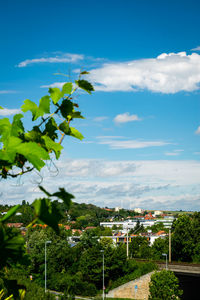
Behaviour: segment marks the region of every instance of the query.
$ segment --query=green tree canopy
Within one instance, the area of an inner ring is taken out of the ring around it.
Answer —
[[[176,277],[172,271],[163,270],[159,272],[155,272],[151,277],[151,280],[149,289],[150,293],[149,300],[171,300],[175,299],[177,300],[179,299],[183,292],[179,288],[178,278]]]

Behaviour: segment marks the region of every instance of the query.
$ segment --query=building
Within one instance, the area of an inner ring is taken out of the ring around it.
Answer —
[[[140,208],[136,208],[135,207],[134,212],[141,214],[143,214],[144,210]]]

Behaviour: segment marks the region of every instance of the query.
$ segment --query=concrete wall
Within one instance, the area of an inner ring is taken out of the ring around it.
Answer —
[[[125,298],[140,299],[147,300],[149,295],[149,284],[151,276],[154,272],[151,272],[135,280],[131,281],[112,290],[106,295],[106,297],[115,298]],[[137,289],[135,288],[137,285]]]

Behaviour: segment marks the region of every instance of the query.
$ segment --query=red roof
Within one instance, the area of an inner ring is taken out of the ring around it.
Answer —
[[[84,229],[86,230],[91,229],[95,229],[97,227],[91,226],[89,226]]]
[[[162,230],[160,230],[160,231],[155,234],[158,235],[166,234],[166,232]]]
[[[9,227],[12,227],[19,228],[23,226],[23,223],[7,223],[8,228]]]

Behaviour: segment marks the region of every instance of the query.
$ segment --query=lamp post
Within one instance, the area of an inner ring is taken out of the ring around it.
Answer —
[[[45,294],[47,290],[47,280],[46,282],[47,276],[47,262],[46,264],[47,259],[46,250],[47,244],[51,243],[51,241],[45,241]]]
[[[167,259],[167,254],[165,253],[161,254],[166,257],[166,270],[168,270]]]
[[[100,251],[103,255],[103,294],[102,292],[103,300],[104,300],[104,287],[105,289],[104,284],[104,250],[100,250]]]
[[[128,224],[125,224],[124,228],[127,230],[127,259],[129,256],[129,248],[128,235]]]

